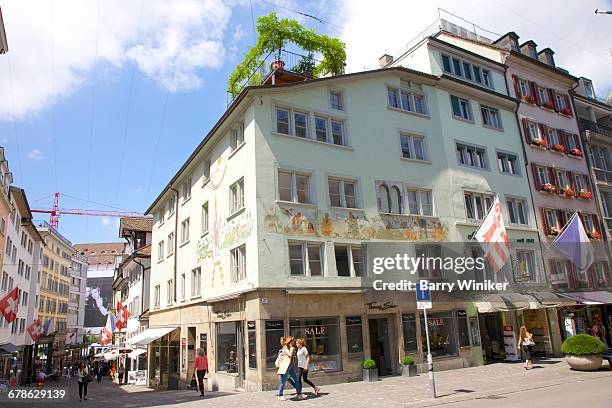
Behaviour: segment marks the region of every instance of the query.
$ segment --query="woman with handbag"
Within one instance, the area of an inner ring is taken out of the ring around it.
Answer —
[[[83,400],[81,399],[87,400],[87,385],[89,381],[89,371],[84,362],[80,361],[79,368],[78,367],[77,374],[79,393],[79,401]]]
[[[519,344],[518,346],[519,350],[522,348],[526,355],[526,361],[523,367],[527,370],[533,368],[532,357],[532,350],[535,343],[533,340],[533,334],[527,330],[526,326],[522,325],[520,328],[519,340]]]
[[[297,376],[293,361],[294,352],[295,352],[294,348],[290,346],[294,338],[290,336],[289,337],[280,339],[281,345],[281,349],[274,365],[278,368],[279,379],[278,400],[286,400],[283,394],[285,385],[289,377],[294,381],[297,394],[299,399],[306,399],[302,392],[301,382]]]

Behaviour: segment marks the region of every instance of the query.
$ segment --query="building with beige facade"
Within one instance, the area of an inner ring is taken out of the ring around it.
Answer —
[[[71,280],[72,255],[75,251],[71,242],[45,221],[37,221],[37,228],[45,243],[42,256],[40,275],[39,307],[38,315],[42,325],[51,319],[50,328],[47,334],[38,339],[38,363],[47,372],[51,372],[56,369],[61,371],[65,365],[66,338],[68,323],[69,295]]]

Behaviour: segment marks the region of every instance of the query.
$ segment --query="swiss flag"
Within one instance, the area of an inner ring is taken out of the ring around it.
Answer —
[[[130,315],[129,311],[119,302],[118,301],[117,306],[116,326],[119,330],[121,329],[127,325],[127,321]]]
[[[31,338],[35,341],[41,336],[42,332],[42,325],[39,319],[37,319],[32,325],[27,328],[27,332],[30,334]]]
[[[0,311],[3,315],[7,322],[10,323],[16,318],[18,310],[18,287],[14,287],[0,302]]]

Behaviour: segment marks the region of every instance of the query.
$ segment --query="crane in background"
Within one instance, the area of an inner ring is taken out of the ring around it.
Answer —
[[[59,208],[59,198],[61,194],[55,191],[54,196],[53,205],[51,209],[32,209],[31,213],[41,213],[50,214],[50,219],[49,224],[56,229],[58,228],[59,220],[60,216],[65,214],[74,215],[94,216],[113,217],[125,217],[146,218],[150,218],[149,216],[137,212],[110,210],[93,210],[79,209]]]

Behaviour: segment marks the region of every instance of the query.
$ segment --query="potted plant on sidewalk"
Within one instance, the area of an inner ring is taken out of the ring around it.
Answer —
[[[405,376],[412,377],[417,375],[417,367],[412,356],[407,355],[403,357],[402,364],[402,376],[407,377]]]
[[[378,370],[375,361],[371,359],[365,359],[362,365],[363,370],[363,381],[370,382],[376,382],[378,379]]]
[[[566,339],[562,345],[562,352],[566,355],[565,359],[571,369],[581,371],[597,371],[602,365],[602,355],[606,349],[604,343],[596,337],[585,334],[577,334]]]

